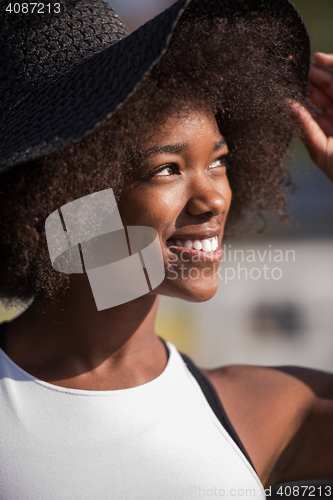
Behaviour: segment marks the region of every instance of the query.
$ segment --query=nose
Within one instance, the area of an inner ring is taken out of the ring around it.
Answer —
[[[196,182],[195,191],[192,190],[190,199],[187,205],[187,210],[190,215],[196,216],[204,214],[211,216],[217,216],[224,212],[227,208],[227,201],[225,197],[210,181],[206,182],[201,179]]]

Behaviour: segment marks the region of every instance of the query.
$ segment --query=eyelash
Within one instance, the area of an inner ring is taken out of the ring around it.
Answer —
[[[165,170],[169,168],[169,169],[173,169],[174,172],[173,173],[180,176],[178,166],[175,164],[168,164],[170,165],[165,165],[157,170],[158,171],[152,172],[152,174],[150,175],[155,176],[159,174],[159,173],[164,171]],[[160,176],[163,177],[169,177],[167,176]],[[177,170],[177,172],[174,171]]]
[[[221,162],[221,165],[219,166],[223,166],[227,168],[225,169],[228,169],[228,162],[229,154],[226,154],[221,156],[212,162],[213,163],[217,162]]]
[[[156,176],[161,172],[169,168],[171,168],[174,170],[178,169],[178,173],[175,172],[169,176],[167,175],[159,176],[162,177],[169,177],[172,175],[180,175],[179,170],[177,164],[176,164],[170,163],[172,164],[167,164],[152,172],[148,173],[147,178],[151,178]],[[221,165],[219,166],[224,166],[228,168],[227,160],[228,156],[228,154],[221,156],[212,162],[212,164],[221,161]]]

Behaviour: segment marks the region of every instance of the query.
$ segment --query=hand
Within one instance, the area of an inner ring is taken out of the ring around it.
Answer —
[[[307,148],[312,159],[327,176],[333,181],[333,72],[329,70],[333,68],[333,54],[326,54],[318,53],[315,57],[315,63],[311,63],[309,82],[309,98],[311,102],[307,104],[307,108],[298,104],[293,104],[293,108],[301,125],[303,133],[301,137]]]

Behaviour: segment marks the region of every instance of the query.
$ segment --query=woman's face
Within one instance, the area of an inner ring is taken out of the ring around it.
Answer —
[[[231,201],[231,192],[227,177],[226,166],[226,157],[228,148],[220,133],[213,112],[193,111],[182,112],[176,111],[165,120],[155,127],[153,132],[145,137],[142,142],[143,159],[139,166],[135,169],[131,178],[126,184],[122,193],[119,208],[124,226],[139,225],[153,227],[158,233],[161,244],[166,274],[164,281],[152,292],[193,301],[206,301],[215,294],[218,286],[218,266],[222,258],[221,243],[225,224]]]

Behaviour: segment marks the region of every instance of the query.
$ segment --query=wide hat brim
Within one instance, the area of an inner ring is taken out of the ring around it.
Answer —
[[[296,75],[303,87],[305,96],[310,60],[310,39],[300,14],[288,0],[179,0],[170,7],[134,32],[128,35],[121,34],[122,38],[114,43],[94,47],[94,53],[82,58],[81,62],[75,61],[72,67],[58,77],[54,76],[36,87],[12,106],[0,125],[0,174],[14,167],[60,150],[79,140],[93,131],[113,114],[136,90],[145,76],[160,59],[166,51],[173,32],[178,22],[188,16],[195,17],[205,15],[212,17],[224,17],[228,15],[242,15],[250,11],[267,9],[290,26],[293,43],[297,45],[298,60],[295,65]],[[90,0],[78,0],[77,5]]]

